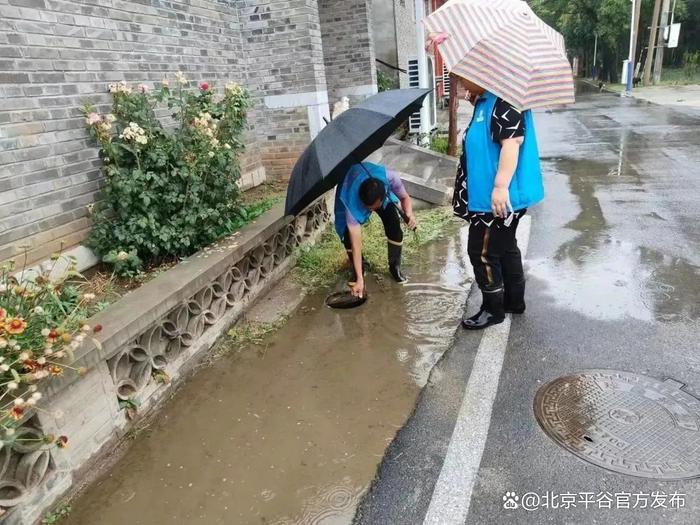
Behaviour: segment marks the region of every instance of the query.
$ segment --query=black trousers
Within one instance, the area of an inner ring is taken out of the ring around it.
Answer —
[[[525,281],[521,253],[517,244],[516,230],[524,211],[520,211],[515,216],[509,226],[505,226],[504,219],[496,218],[491,214],[471,215],[470,220],[468,247],[468,253],[474,272],[477,283],[482,292],[489,293],[504,291],[504,301],[506,308],[519,308],[524,307],[524,285]]]
[[[397,209],[393,204],[389,204],[383,209],[376,210],[376,212],[382,221],[387,239],[392,243],[399,246],[403,241],[403,231],[401,225],[401,220]],[[343,240],[346,250],[351,250],[352,248],[348,230],[347,229]]]

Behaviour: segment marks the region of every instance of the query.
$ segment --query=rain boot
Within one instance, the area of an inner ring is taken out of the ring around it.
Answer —
[[[514,283],[506,283],[504,293],[504,309],[505,313],[518,314],[524,314],[526,307],[524,298],[525,288],[525,280],[523,279]]]
[[[501,288],[494,291],[482,291],[483,300],[481,308],[477,314],[470,317],[466,317],[466,312],[462,319],[462,324],[465,329],[472,330],[479,330],[503,322],[505,317],[504,306],[504,290]]]
[[[400,266],[401,264],[401,260],[402,246],[389,242],[388,245],[388,264],[390,273],[397,283],[403,283],[407,282],[407,278],[402,274]]]

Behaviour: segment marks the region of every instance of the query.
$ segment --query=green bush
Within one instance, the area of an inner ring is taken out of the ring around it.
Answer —
[[[685,74],[688,79],[694,79],[697,75],[700,70],[700,53],[688,51],[684,53],[684,65],[683,69]]]
[[[377,69],[377,81],[378,91],[381,92],[391,90],[397,88],[397,84],[395,78],[393,78],[380,69]]]
[[[447,154],[449,145],[448,137],[443,135],[433,135],[431,138],[430,149],[438,153]]]
[[[187,256],[229,233],[241,224],[242,207],[239,202],[240,192],[237,182],[240,177],[239,153],[243,148],[241,137],[246,124],[246,112],[250,104],[249,94],[236,84],[228,84],[221,99],[217,99],[207,83],[201,84],[196,92],[185,89],[188,81],[178,72],[176,89],[171,90],[166,80],[155,92],[143,84],[133,91],[125,82],[109,86],[113,99],[112,113],[101,117],[88,106],[85,110],[87,126],[99,144],[106,184],[95,214],[89,245],[119,272],[129,274],[138,271],[142,261],[152,263],[167,257]],[[167,105],[176,124],[173,130],[166,129],[156,115],[158,105]]]

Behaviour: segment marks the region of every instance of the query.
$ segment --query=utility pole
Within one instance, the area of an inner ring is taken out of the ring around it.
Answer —
[[[428,77],[429,79],[427,56],[425,48],[425,36],[423,20],[425,16],[424,7],[424,0],[415,0],[416,28],[416,40],[418,65],[419,83],[419,88],[429,88]],[[424,145],[429,141],[430,125],[429,119],[430,117],[428,104],[430,97],[425,97],[420,112],[420,118],[419,145]]]
[[[449,117],[448,140],[448,155],[456,156],[458,145],[458,112],[459,102],[457,92],[457,84],[459,81],[458,77],[454,74],[450,74],[449,101]]]
[[[596,32],[595,34],[594,49],[593,64],[592,69],[594,80],[597,80],[598,73],[597,68],[597,60],[598,38],[598,33]]]
[[[663,0],[663,5],[659,28],[659,34],[656,53],[653,78],[654,84],[660,83],[663,64],[665,41],[664,37],[666,28],[668,25],[669,18],[670,0]]]
[[[641,10],[642,0],[632,0],[632,12],[630,32],[630,41],[629,54],[627,64],[627,77],[624,79],[626,87],[625,92],[626,96],[631,96],[635,67],[636,51],[638,35],[638,29]]]
[[[647,58],[645,62],[644,79],[644,85],[650,85],[652,78],[652,68],[654,53],[656,45],[656,40],[659,24],[659,19],[662,0],[655,0],[653,15],[652,17]]]
[[[641,15],[641,9],[643,0],[633,0],[634,4],[634,12],[632,21],[631,38],[631,52],[630,54],[631,66],[633,69],[633,76],[636,69],[636,64],[637,42],[639,38],[639,26]]]

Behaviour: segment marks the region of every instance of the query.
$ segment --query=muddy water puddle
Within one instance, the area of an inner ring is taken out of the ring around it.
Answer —
[[[308,524],[331,525],[351,523],[356,506],[371,481],[388,444],[410,414],[431,369],[453,337],[469,283],[465,228],[427,246],[420,262],[406,263],[412,283],[402,286],[368,277],[369,302],[356,310],[338,311],[323,307],[323,294],[309,295],[284,327],[259,346],[237,350],[197,373],[162,410],[148,429],[136,437],[127,454],[77,501],[67,522],[74,525],[168,524],[177,523],[226,524]]]

